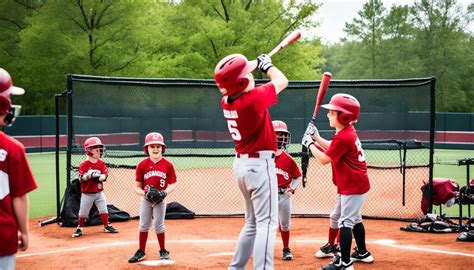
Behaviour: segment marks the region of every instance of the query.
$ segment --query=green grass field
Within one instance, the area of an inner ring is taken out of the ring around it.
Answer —
[[[32,154],[28,155],[29,162],[39,186],[39,188],[30,194],[30,217],[39,217],[54,216],[56,212],[55,159],[54,153],[45,153],[43,154]],[[435,158],[434,177],[450,178],[455,180],[462,186],[466,185],[466,167],[454,165],[457,164],[457,160],[469,157],[474,157],[474,150],[457,150],[435,149]],[[218,160],[217,164],[209,164],[205,159],[201,159],[197,163],[195,158],[192,162],[187,162],[185,158],[177,158],[173,157],[173,161],[177,170],[186,168],[231,166],[232,158],[223,158]],[[64,193],[65,185],[65,166],[65,154],[60,154],[61,182],[60,191],[61,197]],[[443,207],[443,213],[447,213],[450,216],[458,216],[458,209],[456,205],[450,208]],[[471,178],[474,178],[474,168],[471,168]],[[467,206],[464,206],[463,211],[467,214]],[[439,213],[439,206],[434,209]]]

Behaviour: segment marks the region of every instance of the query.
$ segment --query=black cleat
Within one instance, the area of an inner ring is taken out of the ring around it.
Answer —
[[[109,233],[118,233],[118,230],[113,227],[114,226],[109,225],[105,227],[104,228],[104,232]]]
[[[315,257],[320,258],[333,257],[338,251],[339,253],[339,249],[337,245],[332,245],[328,243],[322,247],[315,253]]]
[[[293,258],[293,254],[292,254],[290,249],[288,248],[284,248],[283,251],[283,260],[292,260]]]
[[[351,260],[354,262],[358,262],[373,263],[374,261],[374,259],[369,251],[367,251],[363,254],[360,254],[357,248],[357,247],[353,250],[355,250],[351,255]]]
[[[169,251],[165,250],[167,249],[163,249],[161,250],[160,251],[160,259],[163,260],[168,260],[170,258]]]
[[[354,270],[353,264],[351,260],[349,263],[344,263],[339,255],[335,255],[332,262],[331,263],[326,265],[322,268],[320,269],[325,270]]]
[[[139,249],[135,252],[135,253],[128,261],[129,263],[133,263],[143,260],[145,257],[145,252],[143,250]]]
[[[74,238],[79,237],[83,235],[83,228],[81,227],[77,227],[76,231],[72,234],[73,239]]]

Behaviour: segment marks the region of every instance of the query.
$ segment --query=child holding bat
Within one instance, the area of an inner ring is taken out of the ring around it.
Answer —
[[[366,247],[365,238],[365,231],[362,221],[361,210],[370,188],[364,152],[360,141],[353,125],[358,119],[360,111],[360,104],[356,98],[347,94],[334,94],[329,103],[321,106],[329,110],[327,116],[331,127],[335,128],[336,132],[331,141],[321,138],[316,127],[310,123],[302,140],[302,145],[306,146],[317,159],[323,164],[331,163],[332,167],[333,183],[337,186],[338,192],[336,207],[330,215],[330,228],[339,228],[341,255],[336,254],[332,262],[321,269],[327,270],[334,269],[353,269],[353,261],[372,263],[374,259]],[[357,245],[354,252],[351,256],[352,233]]]

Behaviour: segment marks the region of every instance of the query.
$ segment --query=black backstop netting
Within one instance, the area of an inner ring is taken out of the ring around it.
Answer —
[[[68,80],[68,180],[77,177],[77,167],[85,158],[83,143],[89,136],[99,136],[107,148],[104,160],[108,165],[110,176],[105,187],[107,203],[112,204],[134,216],[138,215],[139,199],[133,190],[135,182],[134,168],[144,158],[143,145],[145,135],[153,130],[164,135],[167,146],[166,158],[173,162],[177,171],[178,183],[177,190],[168,196],[168,201],[177,201],[199,215],[212,215],[221,216],[242,214],[244,210],[242,198],[232,176],[233,145],[220,105],[221,95],[212,80],[118,78],[69,75]],[[369,168],[369,175],[372,187],[363,210],[363,216],[382,218],[411,219],[423,216],[420,207],[421,195],[420,186],[431,177],[434,118],[434,78],[370,81],[332,81],[325,102],[335,93],[347,93],[355,96],[361,102],[361,114],[358,122],[355,126],[362,141]],[[285,120],[292,135],[292,144],[288,149],[299,164],[301,147],[299,143],[313,112],[319,81],[291,81],[288,89],[279,95],[278,102],[271,110],[272,120]],[[306,188],[299,187],[293,198],[293,215],[328,215],[335,205],[336,189],[331,180],[331,168],[311,158],[308,173],[308,182]],[[325,110],[321,110],[316,122],[323,138],[330,139],[334,132],[329,126]]]

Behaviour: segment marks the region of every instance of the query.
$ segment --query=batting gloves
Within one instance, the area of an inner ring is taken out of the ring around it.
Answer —
[[[269,69],[273,66],[272,61],[269,55],[265,54],[261,54],[261,55],[257,57],[257,62],[258,62],[257,66],[260,71],[266,74]]]
[[[307,148],[309,149],[310,145],[313,144],[314,144],[314,142],[311,136],[312,135],[307,134],[306,133],[303,137],[301,144]]]
[[[319,132],[317,128],[314,124],[310,122],[308,125],[307,130],[306,128],[305,134],[307,134],[311,136],[313,140],[315,140],[320,137],[320,136]]]

